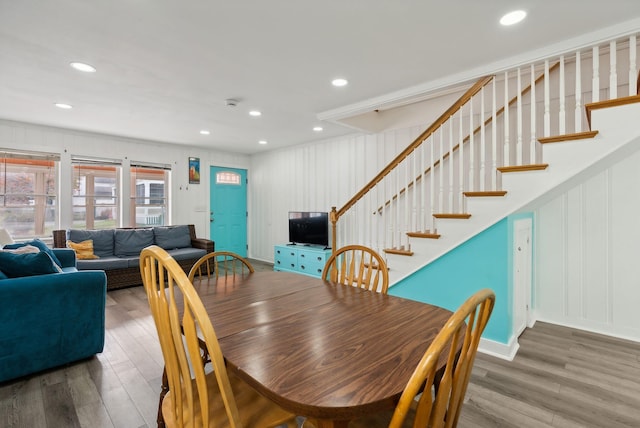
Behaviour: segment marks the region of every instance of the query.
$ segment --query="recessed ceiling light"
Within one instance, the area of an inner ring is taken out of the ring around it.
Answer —
[[[266,145],[267,143],[267,141],[263,140],[261,140],[257,142],[261,145]]]
[[[525,11],[521,10],[517,10],[506,14],[500,19],[500,24],[507,26],[513,25],[520,22],[521,21],[525,18],[527,14]]]
[[[62,103],[55,103],[55,106],[61,109],[71,109],[73,108],[70,104]]]
[[[333,80],[332,81],[332,85],[338,87],[346,86],[348,83],[348,81],[346,79],[342,78],[337,78]]]
[[[72,62],[71,61],[70,66],[79,71],[91,73],[96,72],[96,68],[88,64],[79,62]]]
[[[208,130],[202,130],[201,129],[200,134],[205,135],[210,135],[210,131]]]
[[[256,117],[261,116],[262,113],[261,112],[256,110],[253,110],[249,112],[249,115]]]
[[[313,131],[319,132],[324,130],[323,129],[323,128],[319,126],[315,126],[313,129]]]

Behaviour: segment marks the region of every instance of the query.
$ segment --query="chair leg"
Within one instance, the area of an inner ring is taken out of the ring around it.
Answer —
[[[166,372],[166,367],[163,371],[161,390],[159,397],[158,411],[157,418],[157,428],[166,428],[164,418],[162,412],[162,403],[165,396],[169,390],[168,384],[168,380]]]

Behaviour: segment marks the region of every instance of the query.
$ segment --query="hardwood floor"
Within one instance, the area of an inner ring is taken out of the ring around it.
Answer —
[[[459,424],[461,428],[504,427],[584,427],[593,428],[640,427],[640,343],[632,342],[538,322],[533,329],[527,329],[520,338],[520,349],[514,361],[509,362],[478,353]],[[107,297],[106,340],[104,352],[90,359],[23,379],[0,384],[0,427],[47,428],[85,427],[90,428],[122,428],[155,427],[158,395],[163,364],[154,326],[142,286],[109,292]],[[257,270],[271,269],[271,265],[251,260]]]

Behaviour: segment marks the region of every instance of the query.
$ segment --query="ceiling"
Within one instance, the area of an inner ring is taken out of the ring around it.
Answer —
[[[443,1],[413,0],[225,0],[0,0],[0,118],[5,119],[250,154],[351,133],[353,129],[340,123],[346,116],[415,96],[425,89],[469,70],[479,70],[520,54],[640,18],[639,0],[472,0]],[[501,15],[517,8],[528,11],[527,19],[518,25],[504,28],[497,23]],[[77,60],[97,67],[97,73],[79,73],[68,64]],[[329,83],[337,76],[350,80],[346,87],[336,88]],[[73,110],[63,110],[54,106],[57,102],[72,104]],[[262,117],[250,117],[249,110],[261,110]],[[225,99],[237,99],[236,107],[226,106]],[[313,126],[323,126],[323,132],[313,132]],[[205,128],[210,135],[199,134]]]

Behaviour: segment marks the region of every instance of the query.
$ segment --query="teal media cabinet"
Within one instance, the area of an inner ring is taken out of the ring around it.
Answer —
[[[331,249],[325,249],[322,247],[318,247],[298,245],[276,245],[274,248],[274,271],[278,271],[299,273],[320,278],[324,267],[331,254]]]

